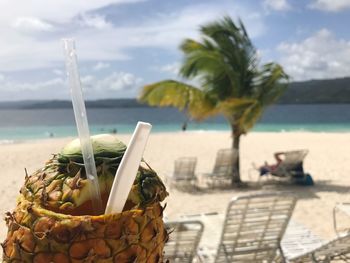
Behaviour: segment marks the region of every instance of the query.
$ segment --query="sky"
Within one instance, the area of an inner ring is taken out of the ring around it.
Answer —
[[[0,0],[0,101],[49,99],[70,100],[70,95],[66,77],[61,38],[74,38],[76,43],[80,75],[85,98],[90,100],[105,98],[132,98],[137,96],[144,85],[161,80],[178,77],[177,73],[183,57],[178,47],[185,38],[199,39],[199,26],[229,15],[235,20],[241,19],[245,25],[252,41],[261,56],[261,64],[273,61],[281,64],[294,81],[350,76],[350,31],[346,25],[350,25],[350,0],[175,0],[33,0],[29,1],[13,0]]]

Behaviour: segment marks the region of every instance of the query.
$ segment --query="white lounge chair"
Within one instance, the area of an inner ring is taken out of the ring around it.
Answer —
[[[280,152],[275,154],[276,161],[281,160],[275,165],[267,165],[265,162],[265,165],[258,167],[253,163],[253,170],[259,171],[260,175],[258,178],[258,181],[264,177],[270,175],[281,180],[287,180],[300,185],[313,185],[314,183],[312,178],[310,174],[304,172],[303,161],[308,153],[308,150],[294,150],[292,151]],[[251,170],[247,172],[249,172],[249,177],[251,177]]]
[[[288,262],[289,260],[297,257],[315,249],[321,246],[325,243],[323,239],[313,233],[307,228],[303,225],[290,219],[288,226],[281,242],[282,250],[283,248],[283,253]]]
[[[217,251],[215,258],[215,263],[242,262],[273,262],[278,254],[283,258],[283,254],[280,243],[294,209],[296,202],[296,198],[288,194],[274,193],[264,193],[253,195],[243,196],[232,199],[228,206],[220,242]]]
[[[282,177],[300,177],[304,176],[303,163],[303,161],[308,153],[308,150],[296,150],[294,151],[288,151],[283,153],[284,158],[277,166],[274,170],[270,172],[272,175]]]
[[[172,175],[167,178],[166,178],[168,183],[169,180],[170,187],[174,186],[175,187],[184,190],[193,190],[196,184],[197,180],[197,178],[195,174],[195,170],[197,162],[197,158],[195,157],[182,157],[177,159],[176,158],[174,165],[174,171]]]
[[[347,232],[337,232],[337,237],[329,241],[325,241],[315,237],[315,235],[311,233],[311,231],[306,229],[306,230],[300,232],[296,235],[294,230],[292,234],[287,233],[286,238],[282,243],[283,249],[289,262],[301,263],[316,262],[330,262],[334,261],[339,262],[350,262],[350,231],[348,228]],[[335,230],[337,231],[336,217],[334,215],[334,222]],[[295,236],[291,240],[290,236]]]
[[[341,233],[350,231],[350,203],[339,203],[338,205],[337,203],[333,210],[333,223],[334,231],[337,233]],[[343,218],[338,219],[339,216],[336,216],[339,214],[343,214]],[[337,221],[342,221],[343,225],[340,227],[339,228],[340,223]],[[346,219],[344,217],[345,215]]]
[[[288,261],[297,263],[318,262],[323,262],[321,263],[331,262],[334,260],[338,260],[341,262],[350,262],[350,232],[341,234],[336,238],[327,242],[320,246],[295,257],[289,259]]]
[[[202,235],[204,229],[204,225],[199,221],[193,220],[195,221],[179,221],[167,222],[166,225],[167,228],[170,233],[168,242],[166,244],[164,250],[166,260],[173,262],[190,263],[196,258],[200,260],[197,256],[197,248]]]
[[[221,186],[226,185],[231,183],[232,178],[233,174],[235,171],[235,162],[237,159],[236,157],[238,153],[234,150],[232,149],[220,149],[217,153],[215,162],[213,170],[211,173],[206,173],[203,175],[207,182],[208,186],[214,187],[217,186]]]

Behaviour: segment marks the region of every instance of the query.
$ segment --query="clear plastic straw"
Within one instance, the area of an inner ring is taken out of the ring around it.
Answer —
[[[92,142],[91,144],[89,129],[82,89],[79,75],[76,52],[74,39],[62,39],[65,56],[67,75],[70,89],[75,118],[84,162],[86,174],[90,184],[90,192],[93,211],[95,215],[102,213],[102,203],[100,189],[96,169],[93,151]]]
[[[152,126],[151,124],[142,122],[138,122],[135,130],[130,141],[126,151],[125,152],[115,176],[105,211],[105,214],[118,213],[122,212],[133,183],[135,179],[143,154],[146,145]]]

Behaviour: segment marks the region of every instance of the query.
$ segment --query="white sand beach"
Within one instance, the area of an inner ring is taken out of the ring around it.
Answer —
[[[241,172],[243,181],[256,180],[258,176],[255,171],[250,179],[248,173],[252,162],[261,164],[265,161],[273,163],[273,152],[297,149],[309,149],[309,153],[305,160],[304,165],[305,170],[311,174],[315,181],[315,186],[311,187],[294,186],[285,184],[266,186],[261,188],[202,191],[197,193],[185,193],[171,189],[170,195],[166,200],[167,204],[166,213],[167,217],[174,218],[184,214],[191,214],[209,212],[224,212],[228,202],[233,196],[258,191],[265,191],[269,189],[275,191],[285,191],[290,190],[296,194],[299,198],[297,206],[293,215],[293,219],[304,224],[314,232],[326,239],[334,236],[332,221],[332,209],[338,202],[350,202],[350,133],[325,133],[288,132],[284,133],[251,133],[241,138]],[[217,150],[230,147],[231,141],[229,132],[180,132],[178,133],[155,133],[151,135],[144,157],[148,162],[158,173],[162,177],[172,172],[175,159],[183,156],[198,156],[197,175],[211,171]],[[3,217],[6,211],[10,211],[15,207],[16,197],[24,180],[24,167],[30,173],[43,166],[44,162],[49,159],[51,154],[58,152],[71,138],[51,139],[25,142],[16,144],[0,145],[0,152],[1,181],[0,188],[0,213]],[[4,220],[0,223],[0,239],[4,240],[7,231]],[[120,139],[127,143],[131,135],[119,135]]]

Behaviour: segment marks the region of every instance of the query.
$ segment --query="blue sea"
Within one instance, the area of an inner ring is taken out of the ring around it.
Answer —
[[[300,131],[325,132],[350,132],[350,104],[315,104],[311,105],[275,105],[268,108],[262,118],[256,125],[253,130],[259,132],[277,132]],[[77,135],[73,113],[72,109],[2,109],[0,111],[0,143],[10,143],[16,141],[54,137],[64,137]],[[119,133],[131,133],[134,129],[138,120],[153,123],[153,132],[167,132],[180,131],[183,123],[186,119],[186,115],[173,108],[93,108],[87,110],[90,128],[92,134],[113,132],[111,131],[115,130]],[[231,129],[230,128],[223,117],[215,117],[207,120],[201,123],[190,121],[188,125],[188,130],[202,130],[207,131],[212,130],[223,131]]]

